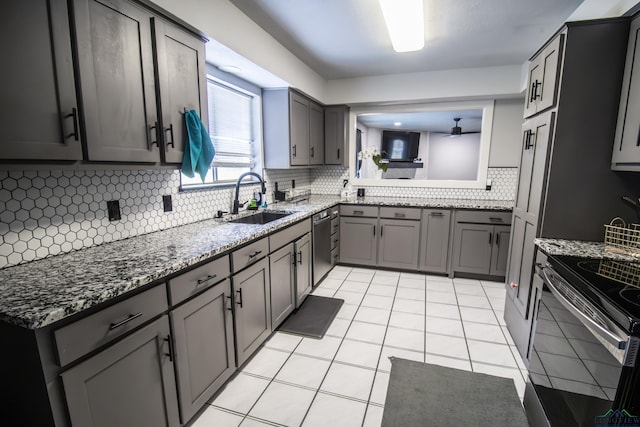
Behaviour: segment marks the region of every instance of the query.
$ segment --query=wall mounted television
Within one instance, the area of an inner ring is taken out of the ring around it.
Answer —
[[[383,130],[382,135],[382,145],[381,143],[382,158],[391,161],[412,161],[418,157],[418,153],[420,134],[419,132],[396,131],[388,130]]]

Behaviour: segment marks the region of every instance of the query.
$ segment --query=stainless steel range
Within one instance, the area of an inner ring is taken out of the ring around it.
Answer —
[[[530,350],[529,380],[523,401],[532,425],[577,426],[619,425],[611,422],[625,421],[629,425],[640,425],[636,416],[640,416],[640,362],[638,354],[640,347],[640,263],[606,260],[596,260],[565,256],[550,256],[546,265],[537,265],[536,272],[544,283],[536,309],[537,317],[534,323],[535,332]]]

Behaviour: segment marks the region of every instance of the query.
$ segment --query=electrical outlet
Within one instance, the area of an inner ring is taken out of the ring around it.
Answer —
[[[163,202],[163,208],[164,212],[170,212],[173,210],[172,207],[172,196],[170,195],[164,195],[162,196]]]
[[[492,179],[487,179],[486,184],[486,188],[485,186],[486,191],[490,191],[492,187]]]
[[[107,201],[107,205],[108,217],[109,221],[116,221],[121,219],[121,212],[119,202],[118,200],[110,200],[112,201]]]

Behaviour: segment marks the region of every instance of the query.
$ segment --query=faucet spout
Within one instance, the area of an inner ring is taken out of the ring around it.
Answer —
[[[254,172],[247,172],[241,175],[240,175],[236,183],[235,190],[235,197],[233,203],[232,214],[237,214],[239,210],[240,205],[239,198],[239,190],[241,181],[247,176],[253,176],[257,178],[261,183],[261,191],[263,194],[266,193],[266,186],[263,178],[258,174]]]

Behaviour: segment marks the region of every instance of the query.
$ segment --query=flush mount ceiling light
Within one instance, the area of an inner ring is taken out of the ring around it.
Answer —
[[[392,43],[393,47],[396,52],[409,52],[419,50],[424,47],[424,29],[423,0],[379,0],[380,5]]]
[[[394,126],[401,126],[402,124],[402,122],[396,121],[398,122],[394,122]]]

